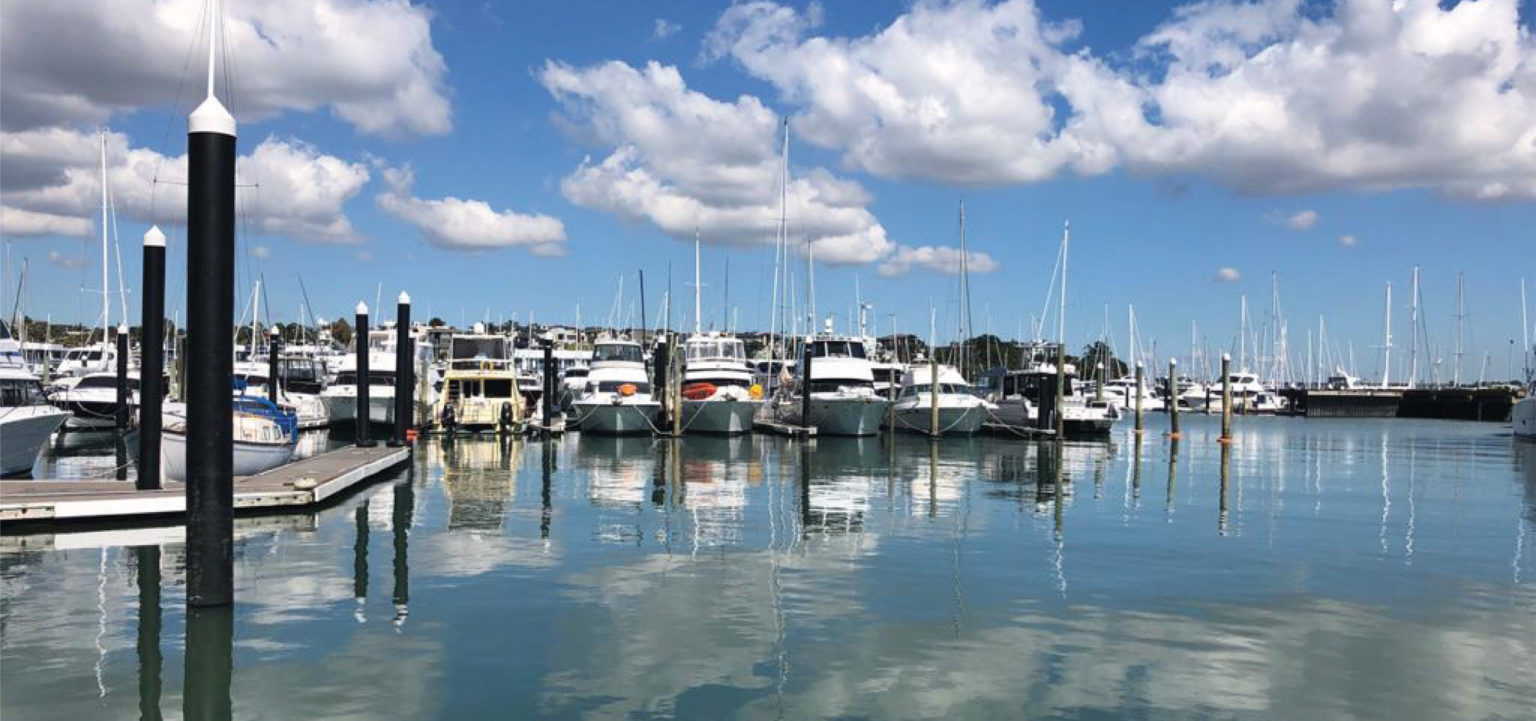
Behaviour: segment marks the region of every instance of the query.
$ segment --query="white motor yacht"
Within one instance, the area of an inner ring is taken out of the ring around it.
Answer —
[[[394,390],[396,379],[396,334],[391,321],[384,328],[370,331],[368,339],[369,387],[369,420],[376,424],[392,425],[394,421]],[[320,394],[331,423],[341,425],[355,423],[356,414],[358,371],[356,353],[323,359],[325,368],[335,368],[336,374]],[[433,346],[419,333],[414,339],[414,411],[418,419],[431,412],[437,388],[432,382],[422,383],[423,379],[432,377]]]
[[[584,433],[619,435],[650,433],[654,430],[661,404],[652,395],[640,344],[627,338],[603,337],[595,343],[584,392],[572,405],[576,425]]]
[[[557,403],[558,413],[569,414],[572,410],[574,402],[585,390],[590,369],[584,363],[567,368],[561,375],[557,390]]]
[[[1243,414],[1272,414],[1284,412],[1289,407],[1286,399],[1260,382],[1256,374],[1246,371],[1234,371],[1229,374],[1232,412]],[[1218,413],[1223,412],[1222,385],[1218,383],[1209,390],[1210,398],[1205,408],[1211,412]]]
[[[902,375],[901,390],[893,409],[895,427],[900,430],[928,434],[934,434],[934,409],[937,408],[937,435],[966,435],[976,433],[994,414],[998,406],[973,394],[970,385],[953,366],[918,363]],[[937,368],[937,394],[933,379]]]
[[[739,434],[751,431],[755,415],[763,403],[761,386],[753,383],[751,370],[746,362],[744,342],[734,336],[712,332],[690,336],[683,345],[685,356],[681,408],[681,427],[686,433]]]
[[[782,386],[775,395],[772,407],[773,416],[780,422],[816,428],[819,434],[861,436],[878,434],[891,401],[876,394],[870,360],[866,358],[864,342],[858,338],[833,334],[829,318],[824,332],[807,338],[804,342],[809,347],[811,359],[810,378],[805,377],[804,368],[797,369],[799,375],[792,383]],[[803,393],[810,393],[809,418],[803,411]]]
[[[1137,385],[1134,376],[1128,376],[1104,382],[1104,400],[1124,412],[1135,412],[1137,397]],[[1144,378],[1140,391],[1142,411],[1146,412],[1159,411],[1166,409],[1166,402],[1155,393],[1151,382]]]
[[[1054,385],[1057,375],[1054,344],[1040,344],[1034,351],[1028,367],[1022,370],[995,369],[986,373],[989,398],[999,406],[996,413],[1000,422],[1012,426],[1035,426],[1038,419],[1038,409],[1042,404],[1055,402],[1054,398],[1042,398]],[[1069,436],[1100,435],[1107,433],[1121,416],[1120,411],[1107,400],[1098,399],[1084,392],[1077,381],[1075,365],[1067,363],[1062,370],[1065,386],[1061,411],[1063,432]]]
[[[103,430],[115,427],[117,411],[119,407],[117,396],[117,377],[115,372],[94,372],[54,387],[48,398],[52,404],[70,414],[64,428],[75,430]],[[140,377],[137,370],[130,370],[127,377],[128,403],[131,408],[137,406]]]
[[[0,440],[0,476],[29,474],[41,450],[51,436],[65,421],[69,414],[49,403],[36,376],[27,370],[19,345],[10,337],[8,328],[0,321]]]

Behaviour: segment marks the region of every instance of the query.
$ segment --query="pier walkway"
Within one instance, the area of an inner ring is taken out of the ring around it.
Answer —
[[[71,521],[125,521],[185,513],[185,486],[171,481],[161,490],[136,490],[131,482],[76,480],[0,480],[0,532],[10,532],[19,525]],[[296,508],[320,503],[409,460],[410,448],[381,445],[365,448],[350,446],[297,461],[256,475],[237,477],[234,481],[234,509],[236,513],[270,512],[287,507]]]

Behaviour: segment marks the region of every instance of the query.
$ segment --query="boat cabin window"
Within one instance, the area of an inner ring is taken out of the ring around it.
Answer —
[[[513,393],[513,385],[511,379],[487,379],[483,381],[485,396],[495,398],[510,398]]]
[[[10,407],[19,406],[42,405],[46,403],[40,383],[34,379],[0,379],[0,406]]]
[[[642,363],[643,359],[641,348],[637,344],[617,343],[610,343],[606,344],[598,344],[594,350],[593,361],[616,361]]]
[[[488,359],[506,359],[506,350],[504,341],[498,338],[473,338],[455,337],[452,341],[452,359],[461,360],[481,358]]]
[[[650,388],[649,383],[645,382],[609,381],[602,381],[590,385],[596,386],[595,391],[606,393],[615,393],[619,392],[620,387],[626,385],[633,385],[635,388],[635,394],[650,394]]]
[[[381,386],[392,387],[395,381],[393,372],[370,371],[369,376],[369,386]],[[357,373],[354,371],[343,371],[337,374],[335,385],[357,385]]]
[[[585,367],[571,367],[564,372],[564,376],[568,378],[578,378],[588,376],[589,369]]]
[[[811,357],[838,357],[865,358],[865,351],[862,343],[843,340],[820,340],[811,342]]]

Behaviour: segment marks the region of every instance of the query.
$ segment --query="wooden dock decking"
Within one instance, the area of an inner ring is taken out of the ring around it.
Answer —
[[[127,520],[185,513],[185,485],[169,482],[162,490],[140,491],[127,481],[0,480],[0,521],[6,522],[0,532],[9,532],[15,524],[38,522]],[[237,514],[318,504],[410,459],[409,447],[390,447],[382,444],[370,448],[346,447],[294,462],[253,476],[237,477],[234,481],[234,509]]]

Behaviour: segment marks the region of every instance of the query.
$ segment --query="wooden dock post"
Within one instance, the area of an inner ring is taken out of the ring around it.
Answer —
[[[407,430],[414,425],[414,405],[411,397],[414,369],[414,340],[410,334],[411,314],[411,299],[403,290],[397,298],[395,379],[393,413],[394,417],[393,432],[389,445],[399,447],[407,445]]]
[[[356,307],[354,334],[356,378],[355,413],[355,445],[359,447],[370,447],[376,444],[370,439],[370,412],[371,408],[370,387],[371,382],[370,375],[369,333],[370,329],[369,310],[365,302],[360,301]]]
[[[1135,392],[1136,394],[1134,412],[1134,431],[1138,436],[1144,432],[1143,409],[1143,397],[1144,366],[1143,362],[1137,361],[1135,367]]]
[[[678,336],[672,336],[673,349],[670,358],[673,365],[669,390],[672,398],[673,412],[671,418],[671,435],[674,439],[682,435],[682,409],[683,403],[682,388],[685,371],[685,354]]]
[[[128,329],[126,324],[120,324],[116,330],[115,342],[116,352],[116,389],[115,426],[119,432],[125,431],[129,425],[130,392],[128,385],[129,345]]]
[[[1168,408],[1170,419],[1170,438],[1176,439],[1181,437],[1178,410],[1176,401],[1177,395],[1177,358],[1169,358],[1167,388]]]
[[[143,237],[142,289],[140,411],[136,487],[145,491],[161,488],[161,465],[160,454],[163,398],[165,393],[164,374],[164,343],[165,235],[154,225]]]
[[[1224,353],[1221,360],[1222,390],[1222,410],[1221,433],[1218,441],[1223,444],[1229,444],[1233,441],[1231,436],[1232,404],[1230,369],[1230,353]]]
[[[229,329],[234,313],[234,261],[236,121],[214,95],[215,23],[210,23],[208,96],[188,117],[187,254],[187,297],[196,301],[188,304],[187,323],[190,356],[186,362],[185,398],[187,402],[186,483],[187,540],[186,545],[186,599],[189,606],[188,648],[193,648],[192,618],[223,617],[225,625],[222,715],[228,717],[228,609],[194,612],[197,607],[226,606],[233,602],[233,434],[232,411],[233,339]],[[187,718],[207,718],[194,702],[193,684],[188,684]],[[196,679],[203,664],[188,656],[189,681]]]

